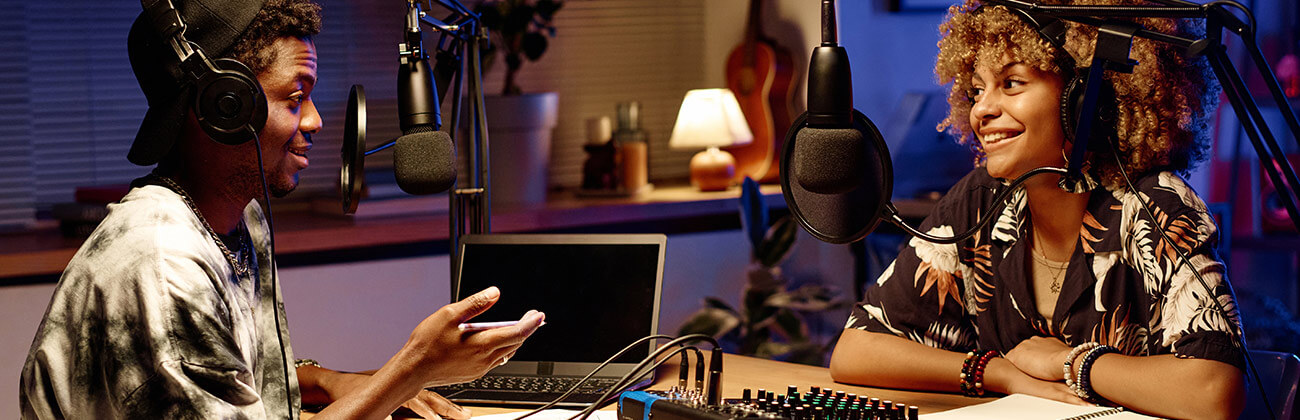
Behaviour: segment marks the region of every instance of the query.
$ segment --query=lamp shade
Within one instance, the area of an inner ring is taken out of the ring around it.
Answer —
[[[689,91],[685,96],[670,138],[669,145],[675,149],[699,149],[713,147],[721,147],[746,144],[753,141],[753,137],[735,96],[729,89],[698,89]]]

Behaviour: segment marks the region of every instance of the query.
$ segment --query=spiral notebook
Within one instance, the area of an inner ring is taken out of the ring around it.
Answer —
[[[1023,394],[1013,394],[991,402],[920,416],[920,420],[953,420],[957,419],[970,420],[1083,420],[1098,419],[1105,420],[1158,419],[1120,408],[1116,408],[1076,405]]]

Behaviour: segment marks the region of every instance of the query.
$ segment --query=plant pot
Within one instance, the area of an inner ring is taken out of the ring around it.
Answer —
[[[552,132],[558,121],[558,95],[555,91],[508,96],[485,96],[485,102],[488,123],[490,170],[490,192],[492,205],[520,205],[544,203],[546,199]]]

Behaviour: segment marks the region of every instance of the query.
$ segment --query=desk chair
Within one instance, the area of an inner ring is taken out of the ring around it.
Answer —
[[[1294,410],[1297,388],[1300,384],[1300,359],[1294,354],[1268,351],[1253,350],[1249,352],[1256,369],[1261,376],[1260,380],[1270,403],[1279,420],[1290,419],[1297,414]],[[1247,380],[1247,405],[1239,419],[1271,419],[1268,413],[1253,380]]]

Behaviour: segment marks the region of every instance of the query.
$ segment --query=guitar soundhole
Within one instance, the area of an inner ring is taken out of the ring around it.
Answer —
[[[739,84],[740,95],[747,95],[754,91],[757,84],[757,77],[754,68],[750,67],[741,68]]]

